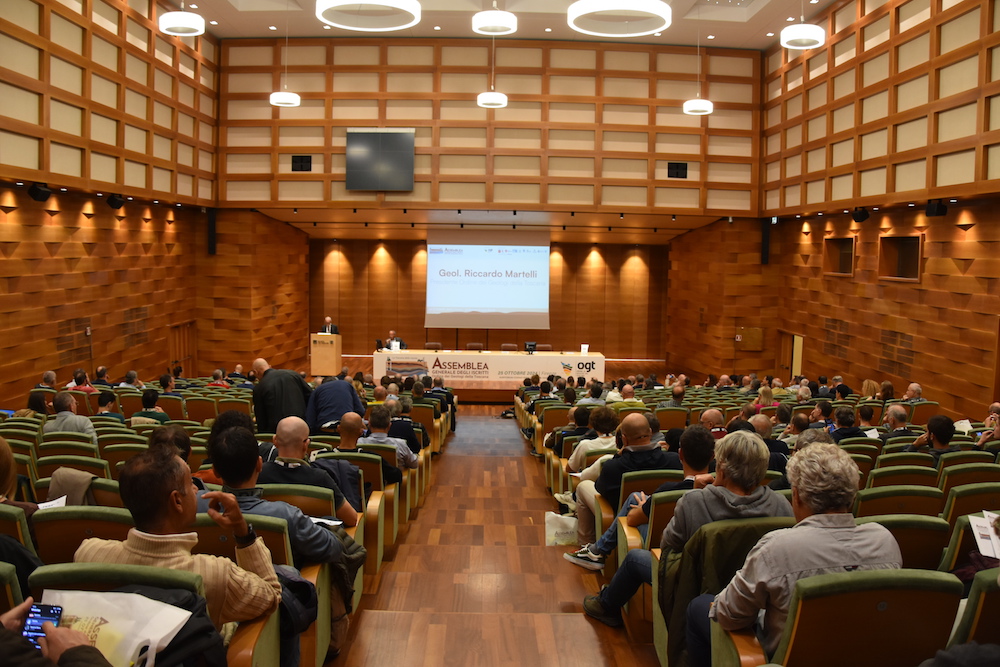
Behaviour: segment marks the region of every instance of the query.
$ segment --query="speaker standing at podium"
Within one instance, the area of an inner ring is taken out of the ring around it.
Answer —
[[[339,334],[338,326],[333,324],[331,317],[327,316],[325,319],[324,324],[318,333],[331,334]]]

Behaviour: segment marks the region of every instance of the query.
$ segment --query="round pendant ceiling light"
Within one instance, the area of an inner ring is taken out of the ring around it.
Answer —
[[[577,0],[567,9],[567,20],[570,27],[580,33],[599,37],[620,38],[639,37],[662,31],[671,25],[672,15],[670,6],[659,0]]]
[[[185,10],[184,2],[181,2],[181,9],[177,11],[166,12],[158,16],[158,27],[161,32],[175,36],[188,37],[200,35],[206,33],[206,23],[204,18],[196,13]]]
[[[800,23],[786,26],[780,33],[780,42],[783,47],[795,50],[802,50],[816,48],[825,44],[825,31],[821,26],[813,24],[804,23]]]
[[[472,24],[473,31],[479,34],[500,36],[514,33],[517,29],[518,24],[516,15],[510,12],[497,10],[494,2],[494,9],[480,12],[473,15]]]
[[[421,20],[421,4],[416,0],[316,0],[316,15],[319,20],[331,26],[347,30],[365,32],[387,32],[405,29],[416,25]]]

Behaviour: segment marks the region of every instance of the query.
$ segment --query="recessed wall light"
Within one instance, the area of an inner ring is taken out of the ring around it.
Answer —
[[[915,205],[915,203],[912,203],[912,202],[907,205],[910,207],[914,207]]]
[[[544,32],[550,33],[552,32],[552,28],[548,28],[548,27],[544,29],[546,31]]]
[[[432,28],[436,31],[440,31],[441,30],[441,26],[435,26]]]
[[[711,40],[715,39],[715,35],[709,35],[708,34],[707,39]]]
[[[268,29],[272,31],[276,31],[277,29],[277,27],[273,25],[269,26],[268,25]]]
[[[772,37],[776,34],[772,32],[769,32],[765,34],[768,37]]]
[[[792,22],[796,20],[795,18],[790,16],[785,20],[788,22]]]
[[[67,192],[68,190],[67,188],[63,187],[64,188],[60,188],[60,192]]]
[[[950,199],[949,202],[952,203],[957,203],[958,200],[956,199]]]
[[[213,25],[218,25],[218,21],[212,20],[208,22],[210,23],[208,24]]]

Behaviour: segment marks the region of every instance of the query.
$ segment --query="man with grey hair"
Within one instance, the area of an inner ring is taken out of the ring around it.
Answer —
[[[145,389],[144,384],[138,378],[137,372],[133,370],[129,370],[126,374],[124,380],[117,386],[120,388],[126,388]]]
[[[917,403],[926,401],[922,396],[922,388],[920,384],[914,382],[909,384],[906,391],[902,397],[902,401],[908,403]]]
[[[409,414],[412,408],[412,399],[408,396],[403,396],[398,400],[385,401],[384,405],[390,411],[391,423],[387,433],[390,437],[404,440],[411,451],[415,454],[419,453],[423,445],[417,435]]]
[[[66,391],[59,391],[53,399],[52,405],[56,415],[43,424],[43,433],[56,432],[78,432],[90,436],[94,445],[98,446],[98,437],[92,422],[86,417],[77,414],[77,400],[74,395]]]
[[[369,419],[370,435],[357,440],[359,445],[368,444],[389,444],[396,447],[396,466],[401,469],[408,468],[417,468],[419,464],[416,454],[412,452],[405,440],[389,436],[388,432],[391,424],[390,410],[384,405],[372,407]]]
[[[708,429],[715,439],[719,440],[726,436],[727,432],[723,424],[724,419],[723,414],[720,410],[712,408],[702,411],[698,422],[703,426]]]
[[[879,438],[883,440],[883,443],[887,443],[889,439],[897,437],[911,436],[915,438],[921,434],[907,428],[907,423],[909,415],[909,407],[899,404],[890,404],[885,413],[884,422],[887,427],[887,432],[879,434]]]
[[[716,468],[715,479],[709,474],[695,476],[694,489],[678,500],[673,517],[663,531],[660,546],[663,551],[682,552],[687,542],[703,525],[717,520],[760,517],[792,517],[792,509],[787,500],[762,484],[767,468],[770,452],[761,438],[755,432],[737,431],[718,441],[715,446]],[[584,609],[587,614],[614,628],[622,625],[621,609],[643,584],[652,582],[651,554],[646,549],[630,550],[609,584],[599,595],[584,598]]]
[[[764,613],[760,634],[762,647],[769,656],[773,654],[782,636],[796,582],[801,578],[822,574],[901,568],[901,553],[895,539],[886,528],[876,523],[857,525],[851,512],[858,489],[858,469],[848,453],[833,444],[817,443],[796,454],[789,462],[788,473],[792,488],[792,506],[797,524],[793,527],[774,531],[764,535],[748,554],[743,567],[718,596],[701,595],[688,606],[687,639],[689,663],[694,667],[711,665],[711,619],[730,631],[751,627],[757,622],[761,609]]]
[[[54,370],[44,371],[40,384],[36,384],[34,388],[51,389],[56,390],[57,376]]]

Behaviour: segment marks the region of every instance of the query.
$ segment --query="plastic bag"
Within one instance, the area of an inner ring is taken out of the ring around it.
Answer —
[[[566,516],[550,511],[545,514],[546,546],[573,545],[577,545],[577,518],[574,516]]]

